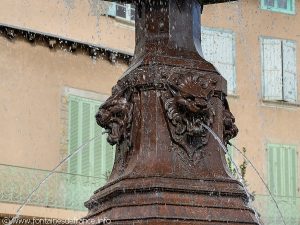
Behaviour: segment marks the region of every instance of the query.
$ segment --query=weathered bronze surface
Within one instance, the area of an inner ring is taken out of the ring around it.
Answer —
[[[201,51],[200,20],[201,4],[194,0],[150,0],[146,1],[133,1],[136,5],[136,43],[135,57],[131,66],[114,87],[112,96],[101,106],[96,117],[98,124],[109,132],[108,142],[116,146],[115,163],[108,184],[96,191],[89,201],[84,204],[89,210],[86,219],[98,219],[109,218],[113,224],[224,224],[258,224],[254,213],[247,205],[247,196],[240,182],[232,178],[227,168],[224,152],[208,131],[204,128],[203,124],[211,128],[219,137],[223,138],[225,144],[232,138],[236,136],[238,131],[226,100],[226,81],[219,73],[212,64],[203,59]],[[201,3],[219,2],[225,2],[221,1],[202,1]]]

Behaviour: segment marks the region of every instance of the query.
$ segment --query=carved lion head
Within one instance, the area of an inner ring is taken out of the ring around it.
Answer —
[[[96,120],[99,126],[103,127],[107,131],[108,135],[107,141],[112,145],[118,144],[125,139],[128,135],[128,129],[131,124],[132,116],[132,104],[128,102],[126,97],[122,97],[118,95],[110,98],[100,107],[98,112],[96,115]]]

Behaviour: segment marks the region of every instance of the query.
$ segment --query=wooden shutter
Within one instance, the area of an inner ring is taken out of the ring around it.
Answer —
[[[271,144],[273,145],[268,145],[268,178],[269,186],[282,213],[284,217],[285,221],[293,221],[294,217],[298,214],[297,203],[297,154],[295,146],[283,145],[275,145]],[[278,211],[273,201],[269,207],[268,206],[270,216],[274,218],[279,222],[281,221]]]
[[[285,190],[285,194],[292,197],[296,197],[297,195],[297,185],[298,187],[297,180],[298,179],[297,172],[297,151],[295,146],[286,146],[285,149],[285,167],[286,171],[285,176],[285,183],[286,185]]]
[[[82,145],[91,139],[98,134],[102,134],[104,130],[96,124],[95,115],[99,108],[100,102],[88,99],[75,96],[69,96],[69,152],[72,153],[78,147]],[[106,139],[108,135],[104,134],[100,136],[102,137],[96,139],[86,146],[75,156],[70,160],[69,167],[69,172],[89,176],[95,176],[103,178],[104,183],[105,181],[105,175],[107,171],[111,171],[114,160],[114,149],[108,144]]]
[[[263,72],[263,87],[264,99],[269,100],[282,100],[283,96],[282,95],[282,53],[281,40],[271,39],[264,39],[266,38],[262,39],[262,58],[263,64],[262,62]]]
[[[292,146],[285,145],[281,145],[269,144],[268,147],[268,176],[269,186],[273,194],[277,196],[286,197],[296,197],[297,189],[297,158],[296,147]]]
[[[291,102],[296,102],[297,100],[297,86],[296,65],[296,46],[295,42],[289,41],[283,41],[283,82],[284,92],[283,90],[284,96],[284,100]]]
[[[236,85],[236,81],[235,70],[236,72],[235,63],[235,38],[233,32],[223,31],[219,31],[206,28],[202,28],[202,49],[205,59],[209,61],[218,69],[220,73],[227,81],[228,88],[228,92],[232,94],[235,93]]]

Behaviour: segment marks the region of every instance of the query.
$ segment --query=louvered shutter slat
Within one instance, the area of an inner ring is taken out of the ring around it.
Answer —
[[[290,174],[291,182],[291,188],[290,192],[295,199],[297,195],[297,186],[298,188],[297,179],[298,177],[297,172],[298,165],[297,164],[297,154],[296,149],[297,148],[293,147],[290,153],[290,160],[289,162],[291,170]]]
[[[99,177],[101,177],[102,171],[102,146],[102,137],[95,139],[94,144],[94,176]],[[97,135],[101,133],[102,131],[101,127],[98,126],[97,123],[94,123],[94,131],[95,135]],[[96,114],[98,110],[99,106],[97,105],[95,105],[94,108],[94,113]]]
[[[289,196],[291,195],[290,190],[291,185],[290,182],[291,176],[291,172],[290,168],[291,168],[290,160],[291,162],[290,153],[291,152],[289,147],[285,147],[284,150],[284,165],[282,169],[283,169],[283,174],[284,174],[283,178],[284,182],[284,194],[285,196]]]
[[[90,133],[90,118],[91,120],[90,103],[88,102],[83,102],[82,105],[82,144],[84,144],[88,142],[91,137]],[[90,172],[90,149],[91,143],[90,143],[84,147],[81,152],[81,174],[86,176],[91,175]]]
[[[78,146],[78,125],[79,115],[78,117],[79,109],[79,104],[76,100],[71,98],[69,101],[69,147],[69,153],[71,154],[75,151]],[[78,171],[78,156],[76,155],[70,159],[68,171],[69,170],[70,173],[72,173],[76,174]]]
[[[282,183],[283,175],[283,148],[282,150],[280,144],[278,147],[277,145],[276,152],[277,158],[276,163],[277,171],[276,178],[275,178],[277,181],[277,195],[282,196],[283,196],[283,186],[282,188],[283,181]]]
[[[274,171],[275,173],[274,166],[275,161],[274,158],[274,149],[273,145],[269,145],[268,148],[268,179],[270,188],[273,193],[275,192],[275,188],[274,175],[275,177]]]

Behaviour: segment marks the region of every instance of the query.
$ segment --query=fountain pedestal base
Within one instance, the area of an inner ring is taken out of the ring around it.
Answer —
[[[193,224],[229,224],[233,225],[238,224],[256,224],[254,211],[244,205],[246,197],[240,182],[232,180],[199,180],[183,179],[173,178],[150,177],[144,178],[125,179],[104,187],[97,192],[86,205],[91,209],[86,219],[98,221],[107,217],[114,224],[169,224],[176,224],[180,225]]]

